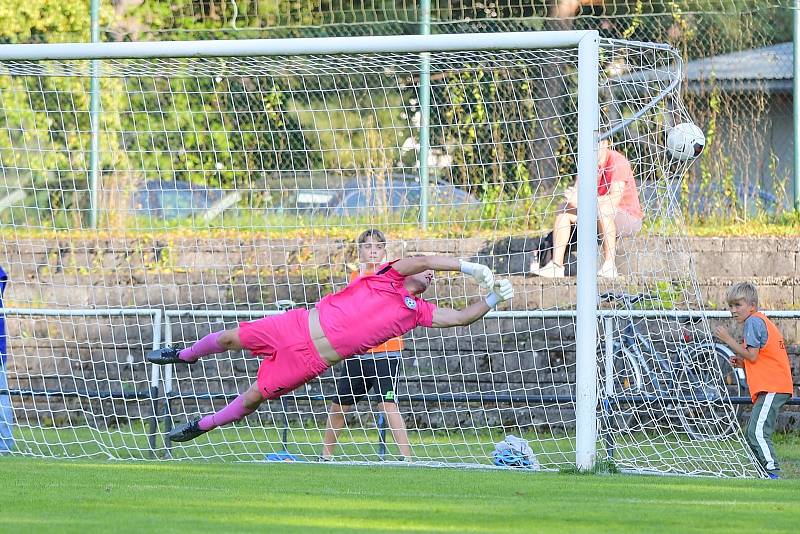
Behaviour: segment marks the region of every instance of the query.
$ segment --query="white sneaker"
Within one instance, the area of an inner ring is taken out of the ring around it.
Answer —
[[[561,278],[565,277],[565,270],[563,265],[559,266],[551,261],[544,266],[539,268],[532,269],[531,274],[542,277],[547,278]]]
[[[616,266],[614,263],[615,262],[607,261],[602,264],[602,265],[598,272],[598,277],[613,279],[619,276]]]

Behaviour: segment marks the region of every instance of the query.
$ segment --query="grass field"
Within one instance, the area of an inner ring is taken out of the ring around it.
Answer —
[[[174,445],[168,452],[161,437],[156,438],[154,450],[149,447],[147,425],[137,420],[129,424],[105,429],[91,428],[85,425],[69,427],[32,427],[20,425],[16,430],[16,450],[29,456],[98,460],[146,460],[169,457],[175,460],[225,461],[230,462],[262,462],[268,454],[286,450],[304,461],[315,461],[320,452],[324,428],[311,424],[303,426],[293,425],[288,430],[286,445],[282,444],[281,429],[263,420],[264,426],[239,424],[219,429],[182,445]],[[598,452],[600,463],[609,471],[646,468],[660,472],[673,472],[678,465],[686,472],[717,474],[723,467],[729,477],[749,470],[749,460],[743,456],[744,444],[736,439],[697,441],[682,433],[661,431],[653,433],[617,433],[614,439],[613,458],[608,458],[605,439],[601,440]],[[507,432],[499,428],[478,430],[412,429],[409,433],[415,461],[437,464],[465,464],[491,466],[494,444],[504,438]],[[509,431],[529,441],[543,470],[559,471],[572,468],[575,464],[575,434],[553,433],[530,428]],[[357,426],[347,428],[340,437],[336,452],[337,461],[362,462],[377,462],[397,459],[400,451],[389,437],[385,457],[380,456],[378,429]]]
[[[775,481],[617,475],[592,475],[401,467],[369,467],[319,464],[168,462],[110,462],[31,459],[22,457],[1,457],[0,462],[0,532],[183,532],[446,532],[469,533],[560,532],[796,532],[800,515],[800,478]],[[800,475],[800,437],[792,435],[779,438],[777,447],[787,475]]]
[[[185,460],[166,462],[143,460],[58,460],[0,455],[0,532],[163,532],[446,532],[469,533],[554,532],[723,532],[752,530],[756,532],[797,532],[800,506],[800,434],[776,434],[775,443],[783,468],[783,481],[622,475],[585,475],[563,472],[535,473],[497,470],[387,466],[368,467],[338,464],[252,462],[263,457],[264,447],[279,440],[274,430],[250,436],[251,441],[241,444],[242,430],[234,427],[203,437],[199,445],[175,446],[174,456]],[[34,436],[31,430],[18,433],[18,445],[29,454],[96,454],[93,450],[70,445],[32,448],[31,443],[67,443],[71,435],[49,428]],[[143,430],[135,426],[136,439],[113,433],[107,446],[147,448]],[[363,443],[348,451],[356,457],[371,450],[376,437],[364,432]],[[230,461],[184,459],[186,454],[223,457]],[[554,453],[570,444],[555,439],[545,443]],[[88,442],[87,429],[71,432],[74,441]],[[462,457],[471,450],[463,446],[451,449]],[[545,446],[536,441],[537,451]]]
[[[591,476],[440,469],[343,467],[328,465],[274,464],[201,464],[107,463],[13,459],[0,461],[0,475],[4,481],[0,494],[4,509],[1,530],[22,531],[122,532],[126,531],[189,532],[209,531],[220,532],[443,532],[474,533],[552,531],[656,532],[661,531],[707,532],[716,531],[796,532],[800,508],[800,481],[722,480],[624,476]]]

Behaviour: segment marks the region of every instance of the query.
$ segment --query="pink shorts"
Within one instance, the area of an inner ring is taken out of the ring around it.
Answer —
[[[634,217],[634,216],[623,210],[617,210],[615,214],[615,220],[616,232],[618,237],[630,237],[638,233],[642,227],[642,219]]]
[[[239,323],[239,337],[243,347],[256,356],[263,357],[257,376],[257,384],[264,399],[276,399],[325,372],[330,365],[319,354],[311,339],[308,323],[308,309],[294,309],[283,314],[266,317],[259,320]]]

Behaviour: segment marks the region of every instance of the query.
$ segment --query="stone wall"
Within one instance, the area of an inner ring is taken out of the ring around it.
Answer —
[[[135,240],[23,240],[6,244],[0,255],[12,281],[6,294],[6,306],[67,308],[268,309],[276,299],[290,299],[307,306],[346,281],[346,263],[354,261],[354,246],[341,240],[313,240],[163,239],[143,237]],[[493,319],[467,327],[434,333],[419,331],[409,340],[402,391],[410,394],[494,392],[498,394],[568,395],[574,379],[574,330],[569,320]],[[722,306],[725,289],[738,280],[752,280],[758,285],[763,309],[800,309],[800,239],[767,238],[749,239],[694,238],[687,241],[653,237],[622,241],[618,266],[624,277],[614,282],[600,282],[600,290],[638,291],[653,288],[653,280],[665,281],[678,308],[694,309],[701,299],[711,309]],[[9,317],[10,373],[12,386],[35,390],[147,392],[148,370],[142,353],[153,344],[152,323],[149,317],[72,318]],[[574,278],[555,281],[526,276],[525,254],[535,246],[535,239],[517,239],[492,242],[476,238],[424,240],[392,243],[389,253],[394,256],[437,253],[477,258],[511,274],[517,293],[512,309],[572,308],[575,300]],[[85,416],[95,427],[152,413],[152,404],[145,400],[94,401],[35,396],[18,403],[21,417],[36,417],[34,407],[74,418]],[[450,419],[469,416],[473,425],[542,425],[573,418],[568,407],[556,417],[544,410],[485,404],[470,411],[447,411],[412,422],[418,426],[437,426]],[[257,360],[216,359],[193,371],[191,376],[205,376],[212,390],[199,390],[207,382],[192,380],[185,371],[177,372],[182,391],[218,393],[240,391],[255,374]],[[478,294],[477,288],[460,276],[440,276],[427,297],[455,307]],[[177,342],[194,340],[210,331],[233,325],[213,320],[188,320],[175,325],[172,338]],[[800,320],[782,320],[777,322],[790,345],[796,380],[800,381]],[[797,411],[788,409],[783,425],[797,425]],[[697,286],[685,283],[685,273],[692,268],[697,272]],[[309,391],[313,394],[331,393],[331,384],[325,386]],[[193,408],[184,398],[175,407]]]

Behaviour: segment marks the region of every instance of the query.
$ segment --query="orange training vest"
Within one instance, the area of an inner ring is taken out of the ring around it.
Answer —
[[[754,403],[757,399],[759,393],[784,393],[793,394],[793,382],[790,364],[783,337],[775,324],[762,313],[757,311],[752,315],[761,318],[766,325],[768,336],[765,346],[760,348],[755,362],[744,361],[747,383]]]

